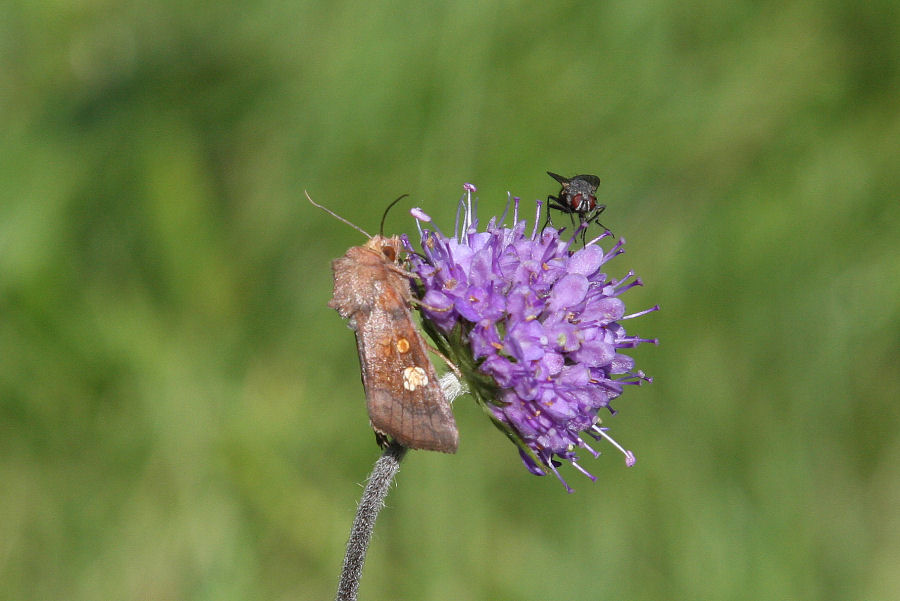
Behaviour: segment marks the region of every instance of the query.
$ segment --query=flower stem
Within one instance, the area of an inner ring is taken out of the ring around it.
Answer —
[[[369,477],[355,516],[347,546],[336,601],[356,601],[362,571],[368,546],[377,516],[384,504],[384,500],[395,475],[399,470],[400,462],[408,449],[396,443],[390,443],[376,463]]]

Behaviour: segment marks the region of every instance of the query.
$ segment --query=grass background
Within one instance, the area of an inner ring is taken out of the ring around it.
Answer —
[[[600,174],[605,223],[629,242],[612,271],[635,269],[647,284],[624,297],[631,312],[659,303],[663,310],[629,323],[629,332],[662,340],[633,354],[655,384],[626,392],[609,426],[639,458],[631,470],[613,452],[585,463],[599,482],[563,471],[577,492],[569,496],[555,479],[529,476],[510,445],[467,399],[455,403],[462,444],[456,457],[416,452],[407,457],[377,528],[361,588],[361,599],[888,600],[900,598],[900,242],[900,15],[895,1],[699,2],[391,2],[69,2],[11,0],[0,5],[0,361],[0,599],[273,600],[332,598],[360,485],[378,453],[366,420],[353,336],[327,304],[331,285],[330,260],[362,237],[306,204],[302,190],[373,232],[386,203],[403,192],[449,227],[463,181],[477,183],[483,211],[501,210],[507,189],[529,201],[557,191],[545,171]],[[412,231],[412,219],[399,210],[389,215],[387,231]]]

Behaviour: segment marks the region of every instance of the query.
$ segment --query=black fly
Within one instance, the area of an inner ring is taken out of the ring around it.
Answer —
[[[556,209],[565,214],[569,214],[574,227],[574,215],[579,215],[579,224],[586,224],[595,223],[607,229],[598,219],[600,214],[605,210],[606,206],[597,203],[596,192],[601,180],[595,175],[585,174],[567,178],[548,171],[549,175],[561,184],[562,188],[557,196],[548,195],[547,199],[548,203],[547,222],[553,226],[549,209]],[[584,230],[581,237],[584,238]]]

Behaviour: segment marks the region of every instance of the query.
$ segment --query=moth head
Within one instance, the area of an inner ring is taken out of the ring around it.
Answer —
[[[377,252],[387,260],[393,263],[397,261],[402,248],[400,238],[396,236],[387,237],[379,235],[376,235],[369,240],[365,246]]]

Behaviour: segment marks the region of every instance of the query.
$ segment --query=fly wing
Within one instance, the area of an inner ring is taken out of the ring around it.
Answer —
[[[576,176],[571,180],[576,180],[578,179],[583,180],[589,184],[594,192],[598,188],[601,182],[600,178],[595,175],[585,174]]]

